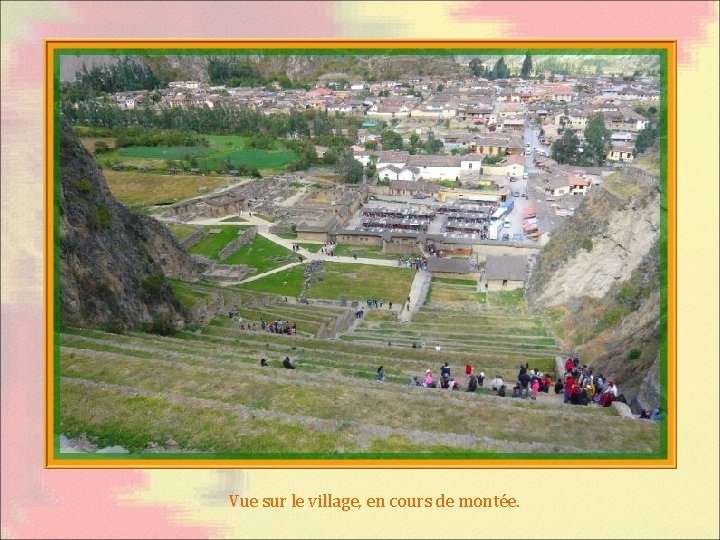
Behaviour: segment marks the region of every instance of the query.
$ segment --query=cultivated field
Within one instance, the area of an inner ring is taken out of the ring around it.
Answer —
[[[167,204],[183,200],[200,195],[206,191],[211,191],[230,184],[231,179],[227,177],[206,177],[194,175],[172,175],[151,173],[114,171],[105,169],[103,173],[107,181],[108,186],[115,198],[122,203],[131,206],[143,206],[159,204]]]

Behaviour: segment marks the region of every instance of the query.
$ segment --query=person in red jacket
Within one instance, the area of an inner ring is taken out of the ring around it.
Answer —
[[[473,372],[473,367],[471,363],[469,362],[468,362],[465,367],[465,375],[469,377]]]
[[[564,367],[565,367],[566,372],[570,372],[573,370],[574,366],[573,360],[572,358],[568,358],[565,363]]]

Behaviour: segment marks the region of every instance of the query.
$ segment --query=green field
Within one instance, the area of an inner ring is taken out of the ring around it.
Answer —
[[[394,254],[384,253],[382,251],[382,246],[369,246],[345,244],[337,244],[334,253],[338,256],[351,256],[356,255],[361,258],[385,259],[390,260],[397,260],[398,256]]]
[[[171,224],[166,226],[171,233],[178,241],[182,242],[188,238],[198,229],[196,226],[181,224]]]
[[[305,265],[297,265],[287,270],[272,274],[257,280],[239,285],[236,287],[244,291],[259,292],[276,294],[286,296],[296,297],[300,295],[302,288]]]
[[[252,149],[247,147],[247,138],[240,136],[205,136],[209,142],[209,147],[198,146],[192,147],[179,146],[169,147],[144,147],[140,146],[119,148],[97,155],[97,161],[105,169],[110,169],[112,163],[120,162],[122,167],[144,167],[155,172],[167,170],[169,164],[165,161],[170,160],[177,162],[175,166],[185,167],[187,171],[191,166],[199,168],[202,172],[213,172],[225,161],[232,167],[247,165],[254,167],[266,173],[283,172],[286,165],[296,157],[294,152],[285,150],[281,141],[275,141],[273,148],[268,150]],[[196,163],[190,164],[190,159],[194,159]]]
[[[124,172],[105,170],[104,174],[109,188],[115,198],[123,204],[143,206],[147,205],[172,203],[200,195],[202,188],[206,188],[205,193],[229,184],[227,177],[212,177],[173,175],[139,172]]]
[[[167,159],[178,160],[183,159],[187,156],[194,157],[199,157],[208,155],[210,149],[206,147],[161,147],[127,147],[116,150],[117,155],[123,157],[154,159]]]
[[[267,239],[257,234],[254,239],[239,250],[232,254],[226,259],[222,261],[225,264],[244,264],[256,269],[256,273],[262,273],[267,271],[293,262],[297,262],[299,256],[290,250]]]
[[[370,298],[386,302],[402,303],[409,293],[415,272],[411,269],[355,264],[327,263],[323,264],[322,281],[313,281],[309,288],[308,297],[313,298],[338,300],[345,296],[349,300],[365,301]]]
[[[215,260],[219,260],[219,253],[226,245],[237,237],[240,230],[246,228],[239,226],[225,225],[223,226],[208,226],[204,227],[207,231],[219,229],[221,232],[214,234],[210,233],[190,248],[190,253],[200,255]]]

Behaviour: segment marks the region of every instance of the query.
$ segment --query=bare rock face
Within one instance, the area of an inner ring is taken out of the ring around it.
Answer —
[[[553,232],[551,239],[540,253],[527,290],[527,299],[534,309],[552,308],[562,314],[558,324],[562,327],[565,348],[576,352],[583,362],[616,382],[633,410],[658,407],[666,391],[661,388],[659,375],[663,329],[660,290],[661,262],[660,250],[664,249],[660,240],[661,202],[656,171],[658,158],[650,156],[643,159],[644,170],[630,165],[604,181],[602,188],[584,201],[576,215]]]
[[[166,275],[191,278],[195,275],[195,265],[190,257],[162,225],[152,218],[135,215],[114,199],[107,186],[104,176],[67,123],[63,121],[60,136],[60,181],[57,187],[58,228],[56,232],[56,253],[59,259],[60,278],[59,295],[60,315],[63,325],[90,326],[103,325],[112,329],[136,329],[148,324],[169,328],[183,325],[187,317],[183,309],[173,295]]]

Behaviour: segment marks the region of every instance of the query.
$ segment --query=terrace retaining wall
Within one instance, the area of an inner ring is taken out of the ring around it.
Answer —
[[[219,259],[224,260],[243,246],[252,241],[258,232],[258,226],[252,226],[240,234],[237,238],[226,245],[219,253]]]

